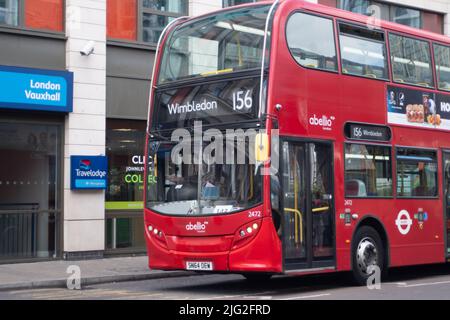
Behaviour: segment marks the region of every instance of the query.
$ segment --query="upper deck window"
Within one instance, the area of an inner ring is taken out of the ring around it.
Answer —
[[[287,42],[292,55],[300,65],[311,68],[332,71],[337,71],[337,61],[333,27],[333,20],[303,13],[294,13],[289,19],[286,30]]]
[[[175,30],[165,45],[159,80],[159,84],[197,77],[203,77],[240,71],[261,68],[261,64],[264,41],[266,20],[270,6],[266,5],[227,11],[189,22]]]
[[[390,34],[389,36],[393,74],[394,81],[400,83],[404,83],[428,87],[434,87],[434,83],[431,60],[430,47],[429,43],[426,41],[393,34]]]
[[[450,91],[450,47],[436,44],[434,46],[435,61],[437,74],[439,85],[439,89],[443,90]]]
[[[379,31],[366,29],[361,27],[353,26],[345,24],[340,24],[340,39],[342,66],[343,73],[367,77],[377,79],[388,79],[388,70],[386,54],[386,48],[384,38],[384,33]]]

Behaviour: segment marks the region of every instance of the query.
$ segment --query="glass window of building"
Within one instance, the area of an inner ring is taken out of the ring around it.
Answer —
[[[367,77],[377,79],[388,79],[388,71],[386,49],[384,39],[384,33],[359,27],[352,26],[345,24],[340,24],[340,41],[341,51],[342,69],[343,73]]]
[[[107,215],[106,236],[107,250],[114,250],[118,249],[135,250],[141,249],[145,247],[143,235],[143,218],[142,211],[143,207],[144,165],[145,161],[144,154],[146,121],[116,120],[107,119],[107,136],[106,143],[109,169],[108,186],[106,193],[106,205]]]
[[[19,22],[18,12],[19,0],[0,0],[0,25],[3,25],[18,26]]]
[[[439,89],[443,90],[450,91],[450,47],[436,44],[435,43],[434,48],[435,60]]]
[[[227,7],[239,5],[247,3],[253,3],[258,1],[256,0],[224,0],[223,2],[223,6],[224,8]]]
[[[416,28],[421,28],[422,21],[421,20],[421,12],[418,10],[413,9],[404,7],[396,6],[391,6],[391,19],[393,22]]]
[[[376,1],[366,0],[338,0],[338,7],[345,10],[364,15],[377,17],[381,19],[394,22],[412,27],[418,28],[422,28],[422,14],[420,10],[418,10],[402,6],[392,5]]]
[[[58,257],[60,251],[61,202],[61,164],[63,155],[62,151],[62,126],[58,125],[20,122],[0,122],[0,157],[2,161],[0,168],[0,261],[24,259],[50,259]]]
[[[142,41],[149,43],[157,43],[162,32],[166,25],[176,18],[187,14],[188,10],[188,0],[143,0],[142,5]]]
[[[438,176],[437,155],[435,151],[402,148],[398,148],[397,153],[397,193],[399,197],[411,198],[420,197],[438,197]]]
[[[286,34],[288,45],[292,55],[299,64],[306,67],[324,70],[337,71],[337,60],[334,36],[333,20],[303,13],[296,13],[289,18]],[[307,30],[309,27],[315,33],[299,32],[297,30]]]
[[[393,193],[392,166],[391,155],[391,148],[389,147],[354,144],[347,144],[345,147],[345,192],[347,197],[392,197]]]
[[[394,34],[390,34],[389,36],[393,77],[395,82],[401,83],[405,83],[427,87],[434,87],[433,71],[431,61],[430,46],[427,41],[420,40]]]

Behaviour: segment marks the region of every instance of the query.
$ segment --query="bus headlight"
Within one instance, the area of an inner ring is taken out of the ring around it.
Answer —
[[[258,233],[262,220],[256,222],[254,221],[243,226],[238,229],[236,233],[233,241],[232,250],[234,250],[241,247],[245,245],[253,239]]]

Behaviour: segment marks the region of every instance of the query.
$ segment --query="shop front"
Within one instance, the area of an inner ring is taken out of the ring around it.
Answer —
[[[144,151],[146,122],[135,120],[123,120],[107,119],[106,144],[109,170],[108,187],[106,193],[106,253],[115,254],[122,254],[145,253],[145,248],[143,217],[143,205]]]
[[[64,117],[72,111],[73,89],[73,75],[69,72],[7,67],[0,67],[0,138],[0,263],[42,259],[46,260],[60,257],[62,246],[62,238],[63,150]]]

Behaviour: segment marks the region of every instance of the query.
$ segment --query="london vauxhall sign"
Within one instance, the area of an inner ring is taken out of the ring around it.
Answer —
[[[72,112],[73,104],[73,73],[65,71],[43,70],[39,69],[23,68],[4,66],[0,66],[0,108],[12,109],[33,110],[59,112],[67,113]]]

